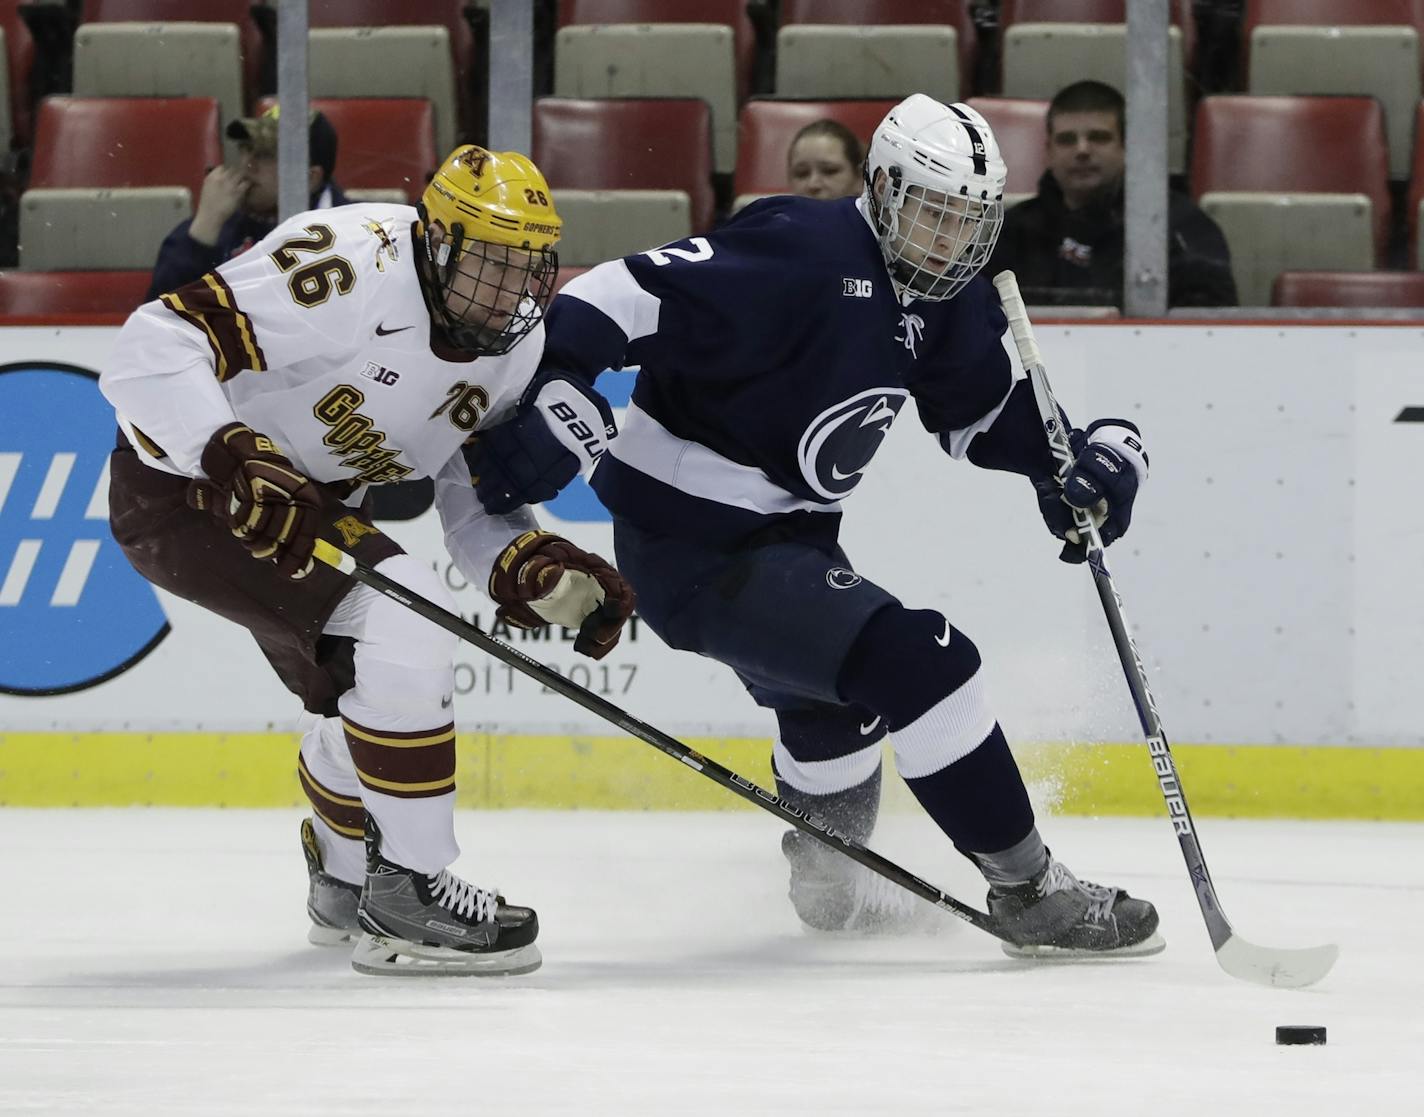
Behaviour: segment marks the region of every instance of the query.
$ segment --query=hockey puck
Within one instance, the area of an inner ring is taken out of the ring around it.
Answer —
[[[1326,1045],[1326,1026],[1298,1026],[1277,1026],[1275,1030],[1275,1040],[1277,1045]]]

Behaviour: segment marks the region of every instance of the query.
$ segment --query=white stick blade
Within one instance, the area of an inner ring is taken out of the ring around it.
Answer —
[[[1275,949],[1254,945],[1233,934],[1216,952],[1217,960],[1226,973],[1241,980],[1278,988],[1302,988],[1315,984],[1329,973],[1339,956],[1339,947],[1333,944],[1303,949]]]

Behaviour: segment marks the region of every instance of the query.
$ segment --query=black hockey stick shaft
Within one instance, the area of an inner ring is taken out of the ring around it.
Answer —
[[[1145,668],[1126,621],[1123,603],[1109,572],[1099,531],[1087,510],[1074,509],[1075,527],[1086,544],[1088,563],[1149,749],[1149,754],[1219,966],[1232,977],[1269,986],[1299,988],[1316,983],[1329,973],[1340,953],[1335,945],[1290,949],[1264,947],[1248,942],[1235,932],[1222,909],[1196,834],[1196,829],[1148,680]],[[1022,363],[1030,379],[1046,436],[1057,464],[1060,483],[1072,467],[1074,456],[1047,375],[1015,277],[1012,272],[1002,272],[994,280]]]
[[[324,541],[317,540],[315,557],[421,616],[682,763],[698,773],[919,897],[999,939],[1006,938],[989,915],[965,904],[805,812],[627,712],[601,696],[581,686]]]
[[[1216,896],[1214,885],[1198,842],[1194,824],[1142,660],[1125,619],[1122,599],[1116,588],[1105,560],[1104,548],[1097,528],[1087,510],[1074,508],[1073,512],[1078,532],[1086,544],[1088,562],[1149,751],[1157,781],[1175,831],[1214,950],[1220,948],[1233,933]],[[1046,372],[1013,273],[1001,273],[995,280],[1020,357],[1031,381],[1052,453],[1056,459],[1060,482],[1073,464],[1074,456],[1061,420],[1061,412],[1047,380]]]

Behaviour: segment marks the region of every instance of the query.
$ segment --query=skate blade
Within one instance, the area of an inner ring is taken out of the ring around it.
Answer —
[[[351,965],[358,972],[374,976],[443,977],[505,977],[531,973],[542,966],[542,957],[536,944],[503,951],[478,953],[425,945],[365,932],[353,950]]]
[[[1155,930],[1148,938],[1139,943],[1110,950],[1093,950],[1057,947],[1050,945],[1036,945],[1020,946],[1005,942],[1000,942],[1004,953],[1011,957],[1040,961],[1053,961],[1064,962],[1153,956],[1165,950],[1166,942]]]
[[[358,929],[345,929],[321,925],[314,923],[309,928],[307,938],[312,945],[327,947],[351,946],[361,933]]]

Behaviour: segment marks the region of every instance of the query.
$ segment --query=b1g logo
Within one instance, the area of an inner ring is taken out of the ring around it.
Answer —
[[[829,500],[839,500],[849,495],[859,481],[862,472],[879,448],[909,394],[905,389],[878,388],[862,392],[825,410],[810,423],[798,444],[798,460],[803,476],[814,492]]]
[[[57,695],[90,687],[126,670],[155,647],[170,630],[154,589],[133,570],[111,536],[108,521],[108,457],[115,440],[115,414],[98,390],[95,373],[75,366],[37,361],[0,366],[0,692],[24,695]]]

